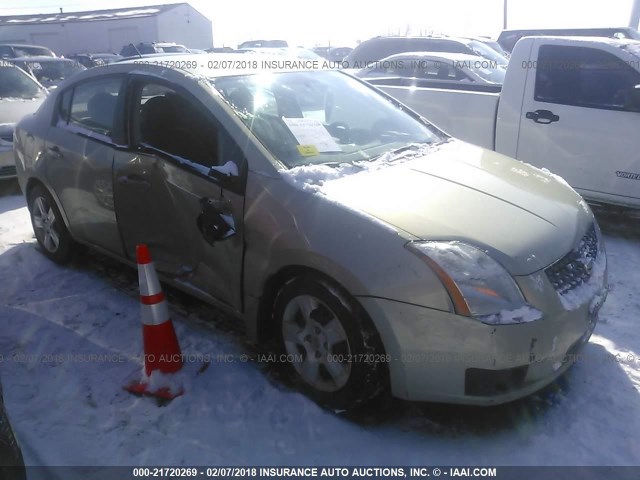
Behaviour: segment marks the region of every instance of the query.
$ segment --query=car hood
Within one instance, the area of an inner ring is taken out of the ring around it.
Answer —
[[[32,99],[6,98],[0,98],[0,124],[16,124],[20,119],[26,115],[34,113],[42,103],[47,96],[43,95]]]
[[[360,210],[421,240],[455,240],[465,242],[486,250],[514,275],[527,275],[546,267],[569,252],[593,220],[586,203],[560,178],[547,172],[496,153],[458,141],[450,141],[415,159],[401,161],[395,165],[345,176],[324,182],[322,192],[330,198],[352,209]]]

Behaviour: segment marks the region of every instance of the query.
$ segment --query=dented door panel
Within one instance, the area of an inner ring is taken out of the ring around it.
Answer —
[[[223,189],[217,181],[196,170],[172,160],[170,156],[147,153],[116,154],[114,168],[116,209],[120,228],[127,255],[131,260],[135,260],[135,245],[143,242],[149,246],[158,270],[177,281],[196,288],[235,308],[241,307],[240,285],[243,245],[242,220],[244,205],[244,196]],[[228,206],[227,218],[233,223],[233,233],[213,242],[202,233],[203,214],[213,215],[213,212],[203,212],[203,204],[209,200]]]

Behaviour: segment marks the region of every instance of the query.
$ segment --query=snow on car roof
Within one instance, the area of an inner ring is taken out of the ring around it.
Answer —
[[[141,57],[131,57],[116,63],[121,64],[152,65],[186,71],[192,74],[208,78],[215,78],[240,75],[250,75],[262,73],[279,73],[292,71],[327,70],[338,66],[333,62],[321,58],[315,59],[291,57],[277,55],[224,53],[208,53],[206,54],[161,55],[149,58]]]
[[[543,36],[533,35],[522,38],[532,38],[549,41],[549,40],[568,41],[566,40],[594,44],[608,44],[612,46],[621,47],[629,45],[636,45],[640,44],[640,40],[625,38],[621,39],[605,37],[585,36],[563,36],[545,35]]]
[[[452,62],[478,61],[477,60],[487,61],[487,58],[477,55],[461,53],[439,52],[419,51],[417,52],[405,52],[392,55],[378,62],[395,60],[401,58],[410,58],[417,59],[434,58],[446,60]]]

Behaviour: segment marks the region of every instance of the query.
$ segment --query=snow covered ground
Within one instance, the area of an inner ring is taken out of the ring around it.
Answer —
[[[62,268],[51,263],[37,249],[22,196],[0,196],[0,372],[7,408],[28,465],[372,465],[427,464],[546,465],[640,465],[640,296],[640,229],[622,228],[617,221],[604,222],[609,260],[611,291],[583,360],[554,385],[527,399],[497,408],[476,408],[411,403],[384,399],[354,414],[336,414],[324,410],[285,384],[277,370],[261,363],[235,323],[210,307],[177,292],[169,291],[172,315],[183,351],[190,359],[184,370],[187,394],[162,407],[152,399],[134,397],[121,388],[141,372],[141,330],[135,271],[95,254],[82,254],[70,267]]]

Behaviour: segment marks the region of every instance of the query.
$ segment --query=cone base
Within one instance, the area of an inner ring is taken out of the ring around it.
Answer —
[[[150,396],[165,400],[172,400],[177,397],[183,395],[184,391],[182,389],[177,393],[172,393],[170,389],[166,387],[161,388],[154,390],[150,390],[149,385],[145,383],[139,382],[134,382],[122,388],[130,393],[137,395],[141,395]]]

